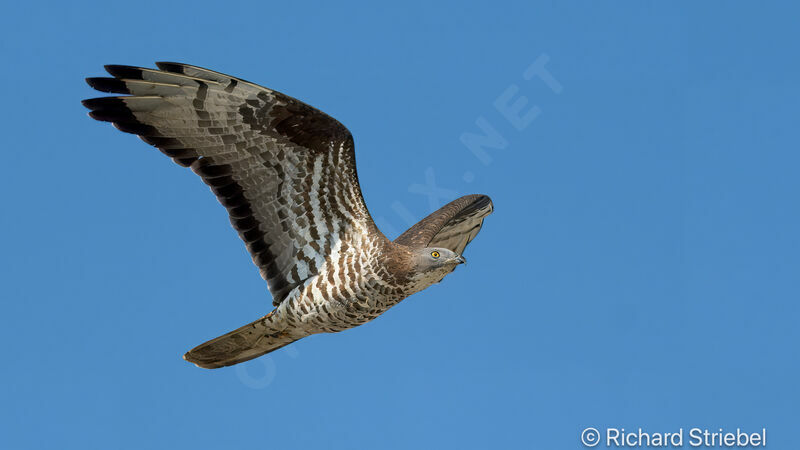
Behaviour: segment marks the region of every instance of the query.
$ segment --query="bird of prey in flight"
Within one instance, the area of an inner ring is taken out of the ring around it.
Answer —
[[[100,91],[121,95],[83,100],[92,118],[113,123],[120,131],[135,134],[202,178],[225,208],[272,294],[274,309],[264,317],[200,345],[185,354],[184,358],[202,368],[218,368],[250,360],[313,334],[346,330],[374,319],[405,298],[440,281],[466,259],[461,254],[478,233],[486,216],[494,209],[487,195],[466,195],[432,213],[391,242],[375,225],[362,197],[356,170],[353,136],[341,123],[324,113],[292,97],[231,76],[187,64],[160,62],[155,69],[116,65],[105,66],[111,77],[87,78],[88,85]]]

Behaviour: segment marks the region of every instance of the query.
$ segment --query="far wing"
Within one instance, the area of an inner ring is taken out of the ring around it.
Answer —
[[[413,248],[434,247],[446,248],[459,254],[463,254],[465,247],[473,240],[480,230],[484,219],[493,211],[493,205],[489,196],[476,194],[459,198],[442,207],[419,222],[405,232],[394,241],[397,244],[405,245]]]

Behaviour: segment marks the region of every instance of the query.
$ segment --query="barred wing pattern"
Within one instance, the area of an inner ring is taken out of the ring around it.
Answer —
[[[160,70],[117,65],[105,66],[113,78],[87,78],[89,85],[100,91],[128,95],[90,99],[83,102],[94,119],[111,122],[122,131],[139,135],[142,140],[157,147],[178,164],[189,167],[203,179],[228,211],[232,225],[238,232],[268,285],[276,306],[297,286],[317,274],[336,245],[356,233],[364,234],[377,232],[362,197],[357,177],[352,136],[344,126],[324,113],[291,97],[237,78],[194,66],[175,63],[156,63]]]
[[[489,197],[485,195],[466,195],[449,203],[420,221],[397,238],[394,242],[414,248],[431,247],[446,248],[461,255],[467,246],[477,235],[482,225],[484,218],[493,211],[493,205]]]

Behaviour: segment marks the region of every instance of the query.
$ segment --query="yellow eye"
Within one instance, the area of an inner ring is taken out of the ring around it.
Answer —
[[[438,258],[440,257],[440,253],[437,251],[433,251],[432,253],[431,251],[431,256],[434,258]]]

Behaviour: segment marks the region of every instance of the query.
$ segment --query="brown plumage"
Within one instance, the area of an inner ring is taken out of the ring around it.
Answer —
[[[243,80],[198,67],[176,63],[157,63],[160,70],[115,65],[105,67],[114,78],[87,78],[88,84],[100,91],[126,95],[84,100],[92,118],[113,123],[119,130],[137,135],[177,162],[198,174],[222,203],[272,293],[275,310],[260,319],[190,350],[184,357],[201,367],[214,368],[235,364],[265,354],[311,334],[342,331],[370,321],[404,298],[439,281],[464,260],[461,254],[480,229],[484,218],[493,211],[490,198],[484,195],[467,195],[451,202],[413,226],[392,243],[376,227],[363,201],[356,171],[353,137],[342,124],[320,111],[293,98]]]

